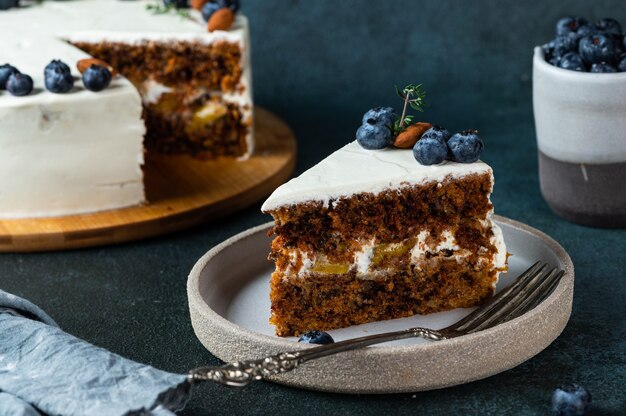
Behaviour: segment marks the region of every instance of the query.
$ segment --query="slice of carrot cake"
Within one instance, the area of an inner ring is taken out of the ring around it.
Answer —
[[[275,221],[270,257],[277,265],[271,279],[271,321],[279,336],[297,335],[311,329],[326,330],[375,321],[475,306],[492,296],[500,272],[506,269],[506,251],[501,230],[492,219],[493,208],[490,199],[494,181],[492,169],[473,155],[468,156],[468,136],[478,136],[473,130],[450,136],[446,130],[435,126],[423,133],[413,150],[381,147],[375,135],[357,135],[358,140],[343,147],[312,168],[277,189],[263,205],[262,210],[272,215]],[[434,140],[446,147],[444,159],[431,164],[425,159],[437,153],[436,146],[428,144]],[[364,125],[377,125],[386,109],[373,109],[373,119],[364,118]],[[385,146],[392,144],[397,135],[391,134]]]
[[[401,149],[367,150],[352,142],[303,174],[277,189],[263,205],[262,210],[273,215],[275,222],[271,256],[277,264],[271,279],[271,320],[280,336],[299,334],[310,329],[326,330],[362,323],[477,305],[492,295],[498,274],[505,266],[506,253],[500,228],[491,220],[492,206],[489,198],[493,184],[492,169],[482,161],[469,164],[449,162],[434,166],[424,166],[416,162],[410,152]]]

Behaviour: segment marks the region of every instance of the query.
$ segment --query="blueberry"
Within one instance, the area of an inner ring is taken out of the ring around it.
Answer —
[[[208,21],[213,14],[214,13],[221,8],[220,6],[215,3],[211,2],[207,2],[202,8],[202,16],[204,20],[208,22]]]
[[[575,384],[560,385],[553,393],[552,398],[552,414],[555,416],[584,416],[590,409],[592,400],[591,395],[585,388]]]
[[[9,64],[5,64],[0,66],[0,90],[6,89],[6,85],[10,76],[13,74],[21,73],[18,69],[14,67]]]
[[[322,345],[327,344],[331,344],[335,342],[331,335],[325,332],[316,330],[311,330],[303,334],[299,337],[298,342],[313,344],[318,344]]]
[[[220,8],[225,7],[227,7],[231,9],[234,13],[238,12],[238,11],[240,7],[240,1],[238,0],[213,0],[213,2],[217,4]]]
[[[599,63],[595,64],[592,64],[590,71],[590,72],[595,73],[613,73],[618,72],[616,68],[612,65],[605,63]]]
[[[578,51],[580,37],[574,32],[571,32],[565,35],[560,35],[555,38],[555,43],[554,56],[559,57],[559,58],[569,52],[574,52]]]
[[[370,110],[365,113],[362,119],[363,124],[377,125],[388,126],[393,126],[397,118],[397,116],[394,109],[390,107],[377,107]]]
[[[551,65],[555,66],[559,66],[561,58],[556,56],[554,57],[553,57],[548,61]]]
[[[448,146],[451,158],[453,161],[461,163],[472,163],[480,159],[480,158],[484,145],[476,130],[468,130],[461,133],[457,133],[451,137],[448,142]]]
[[[575,32],[583,25],[587,24],[587,20],[583,18],[575,17],[565,17],[558,20],[556,26],[556,35],[565,35],[572,32]]]
[[[619,63],[617,69],[621,72],[626,72],[626,53],[625,53],[621,55]]]
[[[31,77],[25,74],[15,73],[10,76],[6,85],[7,90],[14,96],[25,96],[31,93],[33,89],[33,81]]]
[[[560,68],[577,71],[586,72],[585,64],[579,54],[574,52],[569,52],[562,57],[559,62],[558,65]]]
[[[19,0],[0,0],[0,10],[5,10],[19,6]]]
[[[106,68],[102,66],[93,64],[83,73],[83,83],[86,89],[96,92],[100,91],[104,89],[110,84],[112,77],[111,72]]]
[[[46,76],[50,72],[60,71],[66,73],[71,73],[69,66],[60,60],[53,60],[45,67],[44,72],[44,76]]]
[[[74,83],[74,79],[72,75],[68,73],[62,71],[58,69],[48,72],[45,77],[45,86],[50,92],[57,93],[66,93],[70,91],[73,87]]]
[[[613,38],[616,51],[616,52],[618,56],[622,53],[626,52],[625,48],[623,44],[622,39],[621,37],[617,38]]]
[[[370,150],[376,150],[388,147],[393,141],[393,136],[391,131],[386,125],[372,124],[365,123],[357,130],[356,137],[357,142],[364,148]]]
[[[551,40],[551,41],[543,45],[542,46],[542,50],[544,55],[544,59],[548,62],[552,60],[553,58],[554,53],[555,49],[555,40]]]
[[[178,9],[180,9],[189,8],[189,4],[188,0],[163,0],[163,2],[165,6],[174,7]]]
[[[445,143],[450,139],[451,135],[449,131],[445,128],[438,125],[434,125],[426,131],[421,138],[433,138],[441,140]]]
[[[594,63],[603,63],[601,62],[613,63],[616,56],[616,49],[613,40],[608,36],[601,34],[594,34],[581,38],[579,45],[579,53],[587,65],[590,65]]]
[[[439,137],[424,137],[425,133],[413,147],[413,154],[415,159],[422,165],[430,165],[442,163],[446,158],[448,151],[447,145],[443,139]]]
[[[617,20],[610,18],[604,18],[596,22],[595,26],[597,30],[606,34],[613,37],[620,38],[622,37],[622,29],[620,24]]]
[[[44,82],[47,89],[54,93],[65,93],[70,91],[74,85],[74,79],[70,71],[68,66],[60,61],[53,61],[45,67],[44,76]]]
[[[598,32],[597,28],[592,24],[587,24],[580,26],[576,33],[580,37],[582,37],[590,35],[595,33]]]

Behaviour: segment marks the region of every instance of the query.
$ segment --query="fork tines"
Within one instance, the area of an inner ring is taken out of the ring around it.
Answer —
[[[555,268],[548,270],[548,264],[537,262],[519,276],[515,282],[489,300],[481,307],[463,319],[440,331],[460,335],[476,332],[502,323],[520,316],[538,305],[549,296],[556,287],[564,272]]]

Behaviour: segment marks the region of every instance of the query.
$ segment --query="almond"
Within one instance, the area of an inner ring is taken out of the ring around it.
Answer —
[[[234,21],[235,16],[232,10],[224,7],[220,9],[213,13],[209,20],[208,25],[208,30],[211,32],[218,30],[228,30],[232,25]]]
[[[104,61],[99,59],[93,58],[89,58],[87,59],[82,59],[77,62],[77,68],[81,74],[85,72],[91,65],[99,65],[104,67],[108,69],[111,73],[114,78],[118,73],[111,65]]]
[[[191,7],[194,9],[198,10],[202,10],[203,6],[210,1],[208,0],[192,0],[191,3]]]
[[[395,138],[393,145],[398,148],[412,148],[426,131],[427,130],[432,127],[432,124],[425,122],[418,122],[410,125]]]

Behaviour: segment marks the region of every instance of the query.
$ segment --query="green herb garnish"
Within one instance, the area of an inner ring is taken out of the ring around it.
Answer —
[[[422,107],[427,106],[425,100],[426,93],[422,89],[423,84],[414,85],[410,84],[401,89],[396,86],[396,91],[399,97],[404,100],[404,105],[402,115],[397,119],[392,127],[392,131],[394,135],[397,135],[407,128],[407,126],[410,125],[414,117],[413,115],[408,115],[407,110],[409,106],[413,109],[420,112],[424,111]]]
[[[156,15],[165,14],[169,13],[173,11],[182,18],[188,19],[192,17],[191,16],[188,10],[175,7],[175,6],[170,4],[166,5],[160,1],[156,1],[156,2],[146,5],[146,10]]]

